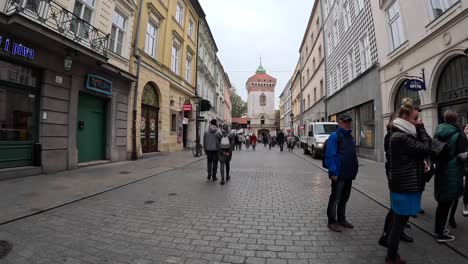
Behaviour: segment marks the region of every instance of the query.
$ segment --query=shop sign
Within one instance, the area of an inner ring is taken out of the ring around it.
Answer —
[[[407,79],[404,84],[407,89],[413,91],[417,92],[422,90],[426,90],[425,82],[419,79]]]
[[[112,95],[112,82],[99,76],[91,74],[88,74],[87,77],[86,88],[97,92],[109,95]]]
[[[184,112],[188,112],[192,111],[192,105],[190,104],[184,104],[183,106],[183,110]]]
[[[4,38],[1,34],[0,36],[0,49],[2,49],[6,52],[14,56],[17,56],[26,58],[30,60],[33,60],[35,56],[35,50],[26,46],[21,43],[17,43],[13,41],[8,38]]]
[[[186,125],[188,125],[189,121],[189,119],[188,118],[184,118],[183,120],[183,124]]]

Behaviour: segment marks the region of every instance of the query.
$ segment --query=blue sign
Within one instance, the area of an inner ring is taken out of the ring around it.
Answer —
[[[413,91],[417,92],[422,90],[426,90],[426,86],[424,81],[417,79],[407,79],[404,84],[407,89]]]
[[[108,80],[96,75],[88,74],[87,77],[86,88],[97,92],[109,95],[112,95],[112,82]]]
[[[6,52],[9,53],[14,56],[18,56],[26,58],[30,60],[33,60],[35,56],[35,52],[33,48],[29,48],[21,43],[17,43],[12,41],[8,38],[4,38],[0,34],[0,49],[2,49]]]

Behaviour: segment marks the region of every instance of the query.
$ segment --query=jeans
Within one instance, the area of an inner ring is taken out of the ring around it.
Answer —
[[[398,256],[399,244],[401,236],[404,230],[404,228],[409,219],[409,216],[399,215],[394,213],[392,218],[391,216],[392,221],[390,224],[390,232],[388,238],[388,251],[387,256],[389,260],[396,260],[397,256]]]
[[[328,219],[328,223],[331,224],[331,223],[344,222],[346,219],[345,215],[346,213],[346,205],[350,197],[352,185],[352,180],[338,180],[336,181],[331,180],[331,190],[332,188],[331,194],[329,200],[327,212]]]
[[[284,146],[284,142],[280,142],[279,144],[280,148],[280,151],[283,151]]]
[[[210,176],[216,179],[218,160],[218,152],[216,151],[206,151],[207,157],[207,168],[208,176]]]
[[[439,202],[436,211],[435,229],[435,233],[438,235],[442,235],[444,234],[450,209],[454,205],[456,201],[449,201],[447,202]]]
[[[225,179],[225,174],[227,178],[228,176],[229,178],[230,166],[230,161],[226,161],[228,162],[220,162],[220,167],[221,179],[222,183]]]

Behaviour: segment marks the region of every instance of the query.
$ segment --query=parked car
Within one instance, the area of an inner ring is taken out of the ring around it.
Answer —
[[[316,159],[324,155],[323,154],[324,142],[328,139],[329,135],[337,129],[338,124],[334,122],[311,122],[305,124],[305,135],[301,139],[301,146],[304,150],[304,154],[312,154],[312,157]]]

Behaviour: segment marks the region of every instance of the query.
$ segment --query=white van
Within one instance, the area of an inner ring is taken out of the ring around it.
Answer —
[[[338,124],[334,122],[310,122],[305,125],[305,136],[301,138],[301,146],[304,150],[304,154],[312,154],[313,158],[319,158],[319,156],[323,156],[323,151],[324,143],[328,138],[332,132],[336,131]]]

